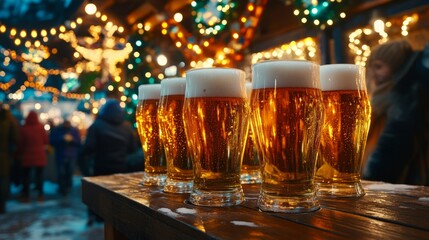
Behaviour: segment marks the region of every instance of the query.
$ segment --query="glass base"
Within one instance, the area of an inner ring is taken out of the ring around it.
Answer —
[[[365,192],[362,186],[360,181],[356,182],[330,183],[317,183],[318,190],[317,192],[317,196],[320,197],[343,197],[348,198],[361,197],[365,195]]]
[[[167,178],[166,174],[158,173],[150,173],[144,172],[143,178],[141,182],[141,185],[148,186],[164,186]]]
[[[303,196],[296,196],[286,197],[266,194],[262,189],[258,201],[258,207],[263,211],[275,212],[294,213],[302,213],[315,211],[321,208],[315,194],[307,194]]]
[[[244,194],[242,189],[240,185],[240,187],[231,191],[205,191],[194,189],[192,191],[189,200],[192,204],[200,206],[208,206],[219,207],[232,206],[241,204],[244,200]]]
[[[240,180],[241,184],[253,184],[260,183],[262,182],[260,170],[256,170],[252,171],[242,171],[242,173],[240,175]]]
[[[168,178],[167,177],[166,183],[163,190],[164,192],[173,193],[190,193],[192,190],[193,186],[193,182],[192,180],[188,181],[178,181]]]

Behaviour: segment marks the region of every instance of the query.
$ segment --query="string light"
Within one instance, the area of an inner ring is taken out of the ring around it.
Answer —
[[[60,96],[68,98],[83,99],[84,95],[82,94],[62,93],[57,89],[53,87],[45,87],[44,84],[46,81],[48,75],[58,75],[63,73],[64,71],[57,69],[45,69],[36,63],[40,61],[38,57],[32,57],[30,62],[28,62],[28,58],[23,54],[18,54],[14,51],[10,51],[2,48],[1,51],[5,56],[10,56],[14,60],[23,62],[23,70],[27,68],[32,71],[32,74],[27,76],[28,80],[24,82],[18,91],[23,92],[28,86],[42,92],[49,92],[53,94],[53,99],[56,100]],[[55,27],[48,30],[44,29],[39,30],[33,29],[27,31],[23,29],[21,30],[14,28],[9,28],[5,25],[0,25],[0,33],[8,34],[11,39],[13,38],[15,44],[19,45],[23,43],[26,47],[30,49],[34,47],[38,49],[46,49],[41,43],[41,40],[48,43],[49,39],[48,32],[52,37],[57,35],[62,38],[69,38],[69,32],[67,32],[67,26],[72,29],[74,29],[83,23],[82,18],[78,18],[73,21],[66,22],[66,25],[62,25],[56,28]],[[74,67],[77,73],[84,71],[95,70],[91,68],[91,64],[86,64],[79,62]],[[103,21],[107,21],[107,15],[102,15],[99,11],[94,14]],[[0,85],[2,89],[8,86],[8,88],[16,82],[14,81],[10,81]],[[123,32],[124,28],[121,26],[114,25],[118,32]],[[126,44],[127,51],[131,52],[132,48],[130,44]],[[51,50],[53,55],[57,53],[57,50],[55,48]],[[5,61],[10,58],[6,57],[4,64],[6,66],[10,63]],[[49,51],[44,50],[47,55],[49,58]],[[20,38],[15,38],[19,34]],[[111,52],[106,53],[111,55]],[[72,46],[76,44],[71,43]],[[31,37],[33,39],[27,39]]]
[[[97,8],[95,4],[91,3],[88,3],[85,7],[85,11],[88,15],[92,15],[96,13],[97,12]]]
[[[351,53],[354,57],[355,64],[365,66],[369,56],[370,56],[371,52],[370,42],[376,40],[378,45],[386,42],[390,39],[389,34],[385,31],[392,27],[392,22],[385,22],[380,19],[378,19],[373,22],[372,29],[368,27],[364,28],[359,28],[353,31],[349,35],[349,42],[348,46]],[[414,14],[410,16],[403,16],[401,24],[401,33],[402,37],[409,35],[407,30],[409,25],[417,22],[418,18],[418,14]],[[392,34],[396,32],[392,30]]]
[[[256,63],[262,60],[281,59],[286,59],[290,60],[293,59],[310,60],[315,62],[319,62],[318,47],[316,41],[312,38],[308,37],[298,41],[293,41],[287,44],[284,44],[279,47],[260,52],[252,54],[252,61],[251,59],[252,64]]]
[[[293,14],[299,18],[301,22],[305,24],[308,23],[321,29],[324,29],[328,26],[330,26],[342,19],[346,17],[345,10],[348,10],[351,5],[352,1],[348,0],[321,0],[319,1],[298,0],[294,1],[295,7]]]

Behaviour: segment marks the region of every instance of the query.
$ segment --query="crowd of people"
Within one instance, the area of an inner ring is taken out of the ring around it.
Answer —
[[[61,125],[54,126],[48,131],[44,129],[44,124],[40,122],[38,114],[35,110],[29,112],[22,127],[5,104],[0,104],[0,214],[6,212],[6,202],[10,194],[10,184],[19,185],[21,190],[19,201],[26,204],[33,199],[31,195],[33,188],[37,193],[37,201],[44,201],[44,192],[45,170],[50,154],[55,160],[56,181],[58,185],[58,194],[65,197],[69,194],[72,187],[72,179],[75,174],[80,174],[84,176],[91,176],[140,171],[144,170],[144,159],[139,143],[136,131],[129,122],[125,120],[125,114],[118,101],[112,99],[107,101],[101,109],[95,121],[89,128],[84,141],[78,129],[71,124],[70,120],[65,117]],[[34,188],[30,183],[34,183]]]
[[[22,187],[21,202],[30,202],[30,184],[33,174],[39,201],[43,201],[43,171],[52,148],[55,156],[58,190],[61,195],[66,196],[72,186],[72,177],[75,172],[75,166],[80,166],[82,175],[104,175],[143,170],[143,156],[136,132],[125,119],[124,111],[116,100],[108,100],[100,110],[96,119],[87,131],[86,140],[82,142],[79,132],[67,119],[59,126],[53,128],[48,135],[40,121],[36,112],[32,111],[27,115],[23,127],[19,125],[5,105],[0,105],[0,213],[6,212],[5,205],[9,192],[9,179],[18,179]],[[396,40],[378,46],[373,49],[367,63],[367,82],[372,108],[371,124],[363,166],[363,179],[406,184],[429,185],[429,50],[415,52],[406,40]],[[19,171],[12,171],[20,176],[11,176],[11,170],[17,164]]]

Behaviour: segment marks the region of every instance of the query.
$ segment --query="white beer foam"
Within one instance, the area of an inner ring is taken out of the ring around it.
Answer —
[[[199,69],[195,69],[187,71],[186,78],[186,91],[185,96],[186,98],[199,97],[239,97],[244,98],[246,97],[245,84],[245,75],[244,71],[238,69],[228,68],[203,68]]]
[[[253,89],[273,88],[296,87],[316,88],[320,90],[319,65],[315,63],[307,61],[265,61],[263,62],[257,63],[252,66],[253,78]]]
[[[161,81],[161,91],[160,95],[162,96],[171,95],[184,95],[185,93],[186,82],[186,78],[176,77],[178,78],[167,78]]]
[[[152,99],[158,99],[160,98],[161,84],[142,84],[144,85],[140,85],[138,89],[139,96],[139,100]]]
[[[328,65],[322,65],[320,68],[320,78],[322,91],[343,90],[366,90],[365,75],[365,69],[364,67],[352,64],[330,64]]]

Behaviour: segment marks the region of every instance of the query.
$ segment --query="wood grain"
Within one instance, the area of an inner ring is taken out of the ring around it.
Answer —
[[[200,207],[187,203],[188,194],[178,194],[164,193],[158,188],[140,186],[141,173],[134,173],[86,178],[82,179],[83,200],[91,209],[105,219],[106,223],[130,239],[286,239],[342,239],[346,238],[375,239],[429,239],[429,203],[418,198],[429,196],[429,190],[425,187],[403,189],[392,191],[368,190],[366,196],[358,199],[338,199],[334,198],[320,199],[321,210],[312,213],[300,214],[268,213],[260,211],[257,206],[257,200],[259,192],[259,185],[243,185],[246,201],[238,206],[221,208],[217,207]],[[372,182],[366,182],[364,186],[371,186]]]

